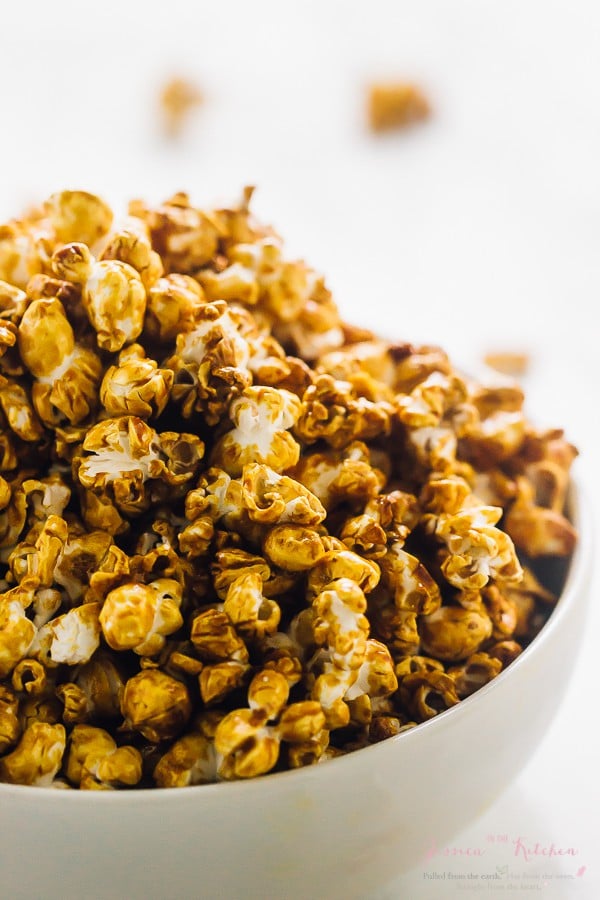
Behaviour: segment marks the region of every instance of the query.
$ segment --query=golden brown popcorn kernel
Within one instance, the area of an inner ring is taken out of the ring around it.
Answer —
[[[489,656],[500,661],[503,670],[513,662],[522,651],[522,646],[517,642],[513,640],[506,640],[497,642],[488,648],[487,652]]]
[[[192,643],[201,660],[210,663],[231,660],[244,663],[248,662],[248,651],[242,639],[238,634],[226,612],[215,609],[208,609],[194,617],[192,621],[190,635]]]
[[[432,576],[418,558],[408,553],[398,544],[394,542],[379,562],[383,583],[393,594],[396,609],[413,612],[420,615],[432,613],[441,605],[441,593],[438,585]]]
[[[502,663],[499,659],[484,652],[478,652],[469,657],[461,666],[450,668],[447,673],[453,678],[459,698],[463,699],[478,690],[494,678],[502,669]]]
[[[11,680],[13,689],[18,692],[30,695],[34,697],[42,696],[46,693],[48,681],[46,670],[39,660],[33,659],[22,659],[15,667],[13,671]]]
[[[125,786],[130,787],[138,784],[142,777],[143,771],[143,765],[142,756],[139,750],[132,746],[124,745],[116,748],[100,758],[91,761],[89,757],[84,762],[84,775],[80,785],[81,789],[112,789]]]
[[[368,92],[368,119],[371,130],[375,132],[382,132],[398,129],[402,129],[428,118],[432,114],[429,102],[425,95],[417,85],[406,82],[399,81],[390,83],[380,82],[370,84]]]
[[[444,672],[445,668],[442,662],[434,658],[418,655],[411,655],[398,658],[395,665],[395,671],[399,681],[407,674],[425,671],[437,671]]]
[[[29,442],[38,442],[44,437],[44,429],[33,408],[30,397],[23,387],[11,381],[0,382],[0,407],[4,414],[8,426],[21,440]]]
[[[121,227],[109,235],[101,256],[101,260],[116,260],[127,264],[138,272],[144,286],[148,290],[160,277],[163,273],[163,266],[160,256],[152,248],[148,228],[143,221],[130,215]]]
[[[132,266],[118,260],[95,260],[87,246],[82,243],[71,243],[54,252],[53,267],[57,277],[82,285],[82,301],[88,315],[90,323],[96,332],[98,345],[101,349],[115,352],[137,339],[142,332],[146,307],[146,290],[139,274]]]
[[[193,274],[197,270],[211,262],[217,252],[220,229],[214,218],[191,205],[187,194],[181,192],[176,194],[155,209],[150,209],[139,203],[130,204],[129,214],[142,218],[149,226],[153,247],[160,255],[167,273]]]
[[[99,620],[105,640],[113,650],[132,650],[142,656],[153,656],[161,650],[165,643],[166,637],[179,629],[184,622],[180,610],[182,599],[181,586],[176,580],[164,578],[154,581],[147,585],[132,582],[126,583],[112,590],[107,596],[100,612]]]
[[[206,665],[200,674],[198,679],[201,697],[206,705],[219,703],[232,692],[242,686],[249,668],[248,663],[228,660],[210,665]]]
[[[531,362],[530,353],[511,350],[490,350],[484,355],[483,360],[486,365],[503,374],[515,377],[526,375]]]
[[[22,289],[26,286],[31,277],[43,271],[48,262],[49,251],[49,229],[46,223],[33,223],[14,221],[0,225],[0,279]]]
[[[402,723],[397,717],[391,716],[378,716],[373,718],[369,726],[368,736],[371,743],[377,743],[390,737],[395,736],[401,732],[402,728]]]
[[[263,594],[263,582],[260,574],[249,572],[241,575],[230,585],[223,606],[223,610],[239,634],[246,638],[254,639],[261,638],[276,631],[281,617],[281,611],[277,603]]]
[[[0,685],[0,754],[3,754],[15,745],[19,739],[21,732],[21,727],[18,714],[19,705],[19,701],[16,695],[7,687]]]
[[[85,419],[96,409],[98,402],[98,388],[101,377],[102,365],[98,356],[88,348],[76,342],[74,333],[60,300],[55,299],[35,300],[30,303],[21,320],[18,335],[19,350],[23,361],[35,379],[32,389],[32,402],[43,423],[51,428],[65,421],[75,425]]]
[[[0,678],[4,678],[10,674],[19,661],[25,658],[36,634],[36,628],[34,624],[26,615],[26,610],[33,600],[34,590],[25,588],[21,584],[0,594]]]
[[[233,399],[229,408],[229,415],[235,427],[223,436],[214,447],[211,462],[235,477],[241,475],[245,465],[256,463],[267,465],[277,472],[284,472],[299,461],[300,447],[288,430],[296,421],[300,413],[300,402],[296,396],[288,391],[265,387],[254,386],[246,388],[240,396]]]
[[[177,740],[159,760],[153,771],[153,777],[157,787],[182,787],[210,783],[217,780],[218,764],[213,742],[200,732],[192,731]]]
[[[121,710],[126,726],[141,733],[149,741],[158,742],[176,737],[186,725],[191,715],[192,705],[187,688],[183,683],[157,669],[146,669],[129,679],[125,686],[121,703]]]
[[[326,549],[320,535],[313,529],[299,525],[275,525],[270,529],[263,543],[263,550],[268,559],[275,565],[287,571],[299,572],[311,569],[326,555]]]
[[[56,696],[63,705],[62,721],[67,725],[86,723],[89,719],[92,712],[91,705],[84,691],[77,685],[71,682],[66,682],[56,687]]]
[[[159,368],[155,360],[147,358],[140,344],[132,344],[120,353],[117,366],[112,366],[107,369],[100,387],[100,401],[110,416],[133,415],[144,418],[157,417],[162,413],[169,399],[174,377],[172,370]]]
[[[324,439],[333,449],[341,449],[355,440],[368,440],[389,433],[393,406],[383,401],[374,403],[361,396],[357,396],[350,383],[334,379],[329,375],[324,374],[318,376],[313,384],[308,387],[302,398],[302,410],[298,420],[294,427],[294,433],[304,444],[311,444],[320,439]]]
[[[161,90],[159,100],[162,123],[162,127],[167,135],[172,138],[179,137],[193,109],[202,104],[204,97],[202,92],[194,82],[186,78],[173,77],[164,84]]]
[[[493,629],[492,621],[486,613],[450,606],[442,606],[431,614],[420,617],[419,630],[423,651],[427,654],[449,662],[459,661],[475,653],[484,641],[491,637]]]
[[[495,585],[488,585],[482,592],[483,605],[492,622],[493,627],[492,638],[497,641],[509,638],[513,635],[517,624],[517,609],[515,603],[510,598],[510,589],[502,591]]]
[[[370,593],[378,584],[380,576],[380,570],[377,564],[371,560],[367,560],[345,547],[340,541],[321,558],[311,570],[308,577],[307,588],[309,597],[316,596],[333,582],[341,578],[346,578],[353,581],[366,593]]]
[[[59,724],[48,724],[44,722],[34,722],[25,729],[17,746],[12,752],[0,759],[0,782],[41,786],[49,786],[60,769],[66,742],[65,728]]]
[[[285,677],[280,673],[272,669],[264,669],[256,674],[252,679],[248,688],[248,704],[251,709],[265,711],[268,720],[272,720],[278,716],[287,702],[289,694],[289,686]]]
[[[88,725],[78,724],[73,729],[70,735],[65,773],[71,783],[79,786],[84,775],[87,762],[89,757],[90,764],[115,749],[116,743],[109,733],[104,729]]]
[[[429,719],[459,702],[459,699],[453,679],[445,673],[436,671],[424,671],[406,675],[402,680],[399,689],[399,697],[406,710],[419,722]]]
[[[577,532],[566,517],[560,512],[537,505],[534,499],[534,489],[523,477],[517,480],[518,488],[518,496],[505,515],[504,526],[518,548],[532,558],[547,556],[568,556],[573,552],[577,538]]]
[[[266,465],[251,464],[244,466],[242,476],[242,497],[250,519],[263,524],[292,524],[314,526],[322,522],[326,516],[326,511],[316,496],[311,493],[305,486],[286,475],[280,475]]]
[[[86,603],[52,620],[51,625],[53,636],[50,652],[50,656],[55,663],[66,663],[70,665],[75,665],[88,662],[100,644],[100,624],[99,619],[100,605],[95,603]]]
[[[59,243],[64,244],[76,241],[82,242],[91,246],[107,234],[111,226],[113,218],[113,212],[102,199],[90,193],[83,191],[70,191],[66,190],[52,195],[47,202],[46,207],[54,232]]]
[[[364,504],[377,495],[385,484],[385,477],[381,471],[372,466],[369,449],[363,442],[355,441],[342,450],[331,450],[323,452],[315,452],[301,457],[297,465],[288,474],[305,485],[311,493],[316,496],[328,512],[342,503]]]
[[[113,654],[109,655],[107,651],[100,649],[88,663],[77,668],[74,679],[75,685],[85,696],[90,713],[96,720],[115,719],[120,713],[122,697],[125,685],[125,678],[118,661]]]
[[[318,737],[325,728],[325,716],[318,702],[308,700],[291,704],[284,709],[280,717],[277,730],[281,740],[291,743],[302,743],[309,742]]]
[[[255,777],[271,770],[277,762],[279,755],[279,739],[266,724],[267,715],[263,710],[239,709],[228,713],[218,726],[215,735],[215,748],[224,758],[222,773],[226,779]]]
[[[180,333],[192,330],[199,307],[205,303],[204,292],[196,280],[187,275],[173,273],[160,278],[152,284],[148,291],[144,333],[150,340],[165,343],[175,340]]]
[[[441,507],[447,510],[439,514],[427,512],[423,519],[426,530],[444,545],[444,559],[441,566],[443,573],[450,584],[461,589],[478,590],[484,587],[490,579],[518,582],[522,575],[522,570],[510,537],[496,525],[503,513],[502,508],[483,505],[470,491],[463,479],[452,476],[429,481],[427,488],[421,495],[421,501],[426,511]]]

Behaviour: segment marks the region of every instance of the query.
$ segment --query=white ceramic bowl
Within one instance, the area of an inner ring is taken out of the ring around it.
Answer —
[[[476,694],[426,723],[399,736],[324,764],[247,781],[179,789],[112,792],[83,792],[0,785],[0,896],[9,900],[45,900],[85,898],[92,900],[237,900],[241,898],[366,898],[376,887],[419,862],[431,840],[433,828],[440,846],[478,816],[512,781],[542,739],[566,689],[565,673],[576,653],[584,623],[592,543],[591,526],[579,488],[571,491],[571,516],[581,535],[560,601],[540,634],[508,669]]]

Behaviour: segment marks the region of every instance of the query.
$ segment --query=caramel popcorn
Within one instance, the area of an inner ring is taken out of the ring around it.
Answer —
[[[161,115],[164,129],[169,136],[174,137],[179,135],[190,112],[203,101],[203,94],[195,84],[188,79],[174,77],[166,82],[161,91],[159,96]]]
[[[406,127],[416,122],[426,119],[430,114],[430,104],[421,89],[416,85],[403,82],[392,82],[388,83],[375,83],[370,86],[368,96],[368,115],[370,128],[375,132],[379,132]]]
[[[441,348],[389,342],[344,322],[323,279],[304,262],[287,258],[282,239],[250,213],[251,187],[236,207],[202,210],[181,192],[155,208],[135,200],[119,221],[102,199],[82,191],[58,192],[30,216],[0,229],[0,782],[92,790],[178,787],[254,777],[326,761],[404,732],[457,704],[504,671],[543,627],[560,594],[560,579],[578,538],[568,515],[570,469],[577,452],[559,429],[537,430],[527,421],[522,388],[497,376],[478,382],[457,371]]]

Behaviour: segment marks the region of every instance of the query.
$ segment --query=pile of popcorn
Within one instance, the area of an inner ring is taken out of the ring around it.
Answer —
[[[343,321],[322,277],[304,263],[287,259],[279,236],[251,215],[249,188],[236,208],[199,210],[180,192],[155,209],[135,200],[120,223],[102,199],[81,191],[60,192],[26,217],[0,228],[0,782],[100,790],[197,785],[316,764],[398,734],[457,704],[505,669],[540,630],[556,601],[543,572],[572,553],[577,535],[563,512],[575,450],[559,430],[536,430],[524,416],[522,390],[512,382],[481,384],[456,371],[441,348],[388,342]]]

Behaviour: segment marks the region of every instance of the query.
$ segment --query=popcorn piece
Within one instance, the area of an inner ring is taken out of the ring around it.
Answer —
[[[72,730],[66,768],[67,779],[81,789],[111,789],[115,787],[136,785],[142,778],[142,757],[138,750],[130,746],[117,746],[113,738],[103,729],[77,723]]]
[[[51,428],[66,420],[69,424],[78,424],[88,417],[96,408],[98,400],[98,389],[102,368],[100,359],[94,352],[76,342],[74,333],[61,302],[57,299],[34,300],[25,311],[18,330],[18,346],[23,361],[35,379],[32,390],[32,402],[43,423]]]
[[[233,661],[244,663],[248,662],[248,651],[242,639],[238,634],[226,612],[213,609],[209,609],[196,616],[192,621],[191,634],[191,640],[201,659],[208,662]]]
[[[320,375],[313,384],[308,387],[302,398],[302,412],[293,430],[303,443],[311,444],[320,439],[324,439],[332,448],[341,449],[355,440],[367,440],[389,433],[392,406],[384,401],[376,403],[356,394],[351,383],[334,380],[330,375]]]
[[[281,610],[275,601],[264,596],[262,588],[263,582],[260,574],[250,572],[237,578],[230,586],[224,603],[223,610],[239,633],[245,637],[254,639],[263,637],[276,631],[281,617]]]
[[[65,244],[75,241],[82,242],[91,246],[107,234],[111,226],[113,218],[113,213],[106,203],[95,195],[82,191],[63,191],[52,195],[45,206],[58,243]]]
[[[300,412],[300,403],[294,395],[287,391],[264,387],[248,387],[243,394],[232,401],[229,410],[229,415],[234,424],[233,430],[226,433],[215,445],[211,460],[214,465],[220,466],[234,477],[242,474],[244,465],[255,463],[264,464],[278,472],[284,472],[298,462],[301,447],[292,437],[288,430],[296,421]]]
[[[285,570],[295,572],[312,569],[326,553],[326,547],[320,535],[315,531],[304,526],[286,525],[276,525],[268,532],[263,545],[263,549],[268,559],[275,565]]]
[[[175,340],[179,334],[192,331],[201,306],[205,303],[204,294],[198,282],[188,275],[174,273],[157,279],[148,290],[147,303],[144,331],[150,340],[165,343]]]
[[[0,685],[0,754],[3,754],[17,743],[21,733],[21,729],[18,714],[19,700],[9,688]]]
[[[16,748],[10,753],[0,759],[0,782],[41,786],[49,786],[60,769],[66,742],[65,729],[61,724],[49,724],[39,721],[33,723],[26,728]]]
[[[177,581],[163,578],[146,585],[135,583],[126,583],[112,590],[107,596],[99,616],[99,620],[105,640],[113,650],[132,650],[142,656],[153,656],[163,648],[167,636],[178,630],[184,622],[180,610],[182,600],[181,587]]]
[[[167,752],[161,757],[153,771],[153,777],[157,787],[185,787],[213,782],[217,779],[218,763],[218,756],[214,748],[214,744],[201,732],[192,731],[173,743]]]
[[[53,257],[53,268],[58,277],[81,285],[83,302],[91,324],[96,331],[98,347],[113,352],[120,350],[127,343],[133,342],[142,333],[146,302],[146,292],[139,274],[133,267],[118,260],[95,260],[84,243],[71,243],[56,251]]]
[[[209,424],[216,424],[227,410],[232,396],[240,393],[251,383],[251,374],[248,368],[251,351],[246,335],[248,331],[255,333],[257,327],[242,308],[229,308],[222,300],[197,306],[194,311],[193,326],[177,336],[175,354],[166,361],[165,365],[174,371],[173,399],[181,405],[183,415],[188,417],[195,411],[202,412]]]
[[[33,659],[22,659],[15,667],[12,673],[12,685],[15,691],[33,696],[43,696],[47,691],[48,681],[47,672],[43,665],[37,660]]]
[[[326,516],[326,511],[318,499],[300,483],[289,477],[280,475],[266,465],[252,464],[244,466],[242,482],[242,498],[250,519],[257,522],[267,524],[292,524],[314,526],[322,522]]]
[[[100,606],[95,603],[86,603],[52,620],[51,624],[53,636],[50,652],[50,656],[54,662],[75,665],[87,662],[92,656],[100,644],[100,624],[99,620]]]
[[[356,681],[366,656],[369,623],[364,614],[366,610],[366,600],[360,588],[350,579],[342,578],[330,583],[329,588],[320,593],[313,602],[313,631],[315,643],[322,648],[314,663],[321,671],[317,676],[312,691],[312,696],[324,709],[327,728],[342,727],[349,722],[349,711],[344,699],[349,689]]]
[[[502,669],[502,662],[497,658],[491,656],[487,653],[480,652],[472,655],[459,667],[451,668],[448,672],[455,682],[457,694],[461,700],[472,694],[493,679]]]
[[[150,741],[157,742],[177,737],[186,725],[190,717],[192,708],[188,690],[183,683],[157,669],[146,669],[129,679],[125,686],[121,703],[121,710],[127,727],[137,731]]]
[[[174,378],[173,372],[168,369],[160,369],[155,361],[144,356],[143,348],[138,344],[134,344],[121,351],[117,366],[111,366],[106,372],[100,388],[100,400],[110,416],[133,415],[145,418],[160,416],[168,401]]]
[[[368,114],[370,129],[375,132],[383,132],[396,129],[401,129],[428,118],[431,112],[429,102],[419,87],[413,84],[402,82],[395,82],[385,83],[373,83],[369,88],[368,101]]]
[[[203,102],[203,94],[191,80],[176,77],[169,80],[163,87],[160,94],[160,104],[163,127],[168,136],[173,137],[179,136],[192,110]]]
[[[493,628],[491,620],[485,613],[451,606],[443,606],[428,615],[421,618],[420,627],[421,645],[425,653],[445,661],[452,662],[464,659],[477,651],[485,640],[491,637]]]
[[[19,585],[0,594],[0,678],[4,678],[10,674],[19,661],[25,658],[36,634],[36,629],[33,623],[26,615],[26,610],[33,600],[34,589]]]
[[[352,443],[340,451],[315,452],[301,458],[296,466],[289,474],[303,484],[317,497],[328,512],[344,502],[363,504],[378,494],[385,481],[383,473],[371,466],[370,454],[365,444],[357,441]]]
[[[153,250],[148,229],[143,221],[133,216],[129,216],[121,227],[108,236],[108,242],[101,255],[101,260],[115,260],[125,263],[138,272],[146,291],[154,285],[163,273],[163,267],[160,255]]]
[[[566,517],[560,512],[540,506],[535,503],[533,486],[524,479],[518,479],[518,496],[507,512],[504,523],[506,530],[517,546],[532,558],[549,555],[560,556],[568,556],[573,552],[577,537],[576,531]]]
[[[171,486],[187,482],[195,473],[204,449],[202,442],[197,437],[165,432],[160,435],[140,418],[132,416],[123,416],[100,422],[89,431],[82,445],[83,454],[76,459],[75,466],[76,477],[82,486],[99,494],[111,495],[118,510],[129,515],[137,515],[148,507],[150,501],[145,488],[146,481],[162,480]],[[186,447],[184,453],[177,452],[182,446]]]
[[[503,514],[502,508],[484,506],[470,493],[467,485],[457,478],[431,480],[421,493],[421,501],[427,513],[424,518],[425,528],[446,546],[446,555],[441,568],[448,581],[456,587],[477,590],[485,586],[491,577],[497,580],[518,581],[522,575],[522,571],[512,542],[506,533],[495,526]]]
[[[205,213],[191,205],[187,194],[181,192],[176,194],[156,209],[150,209],[138,202],[131,203],[129,213],[144,220],[149,228],[153,247],[160,255],[167,273],[193,274],[197,270],[209,263],[217,252],[220,229],[214,217]]]
[[[399,692],[403,705],[418,722],[426,721],[441,712],[455,705],[459,700],[453,679],[447,674],[437,671],[422,671],[422,672],[406,675],[400,683]]]
[[[526,374],[530,364],[530,355],[524,352],[510,351],[490,351],[484,355],[484,363],[499,372],[513,377],[522,376]]]

